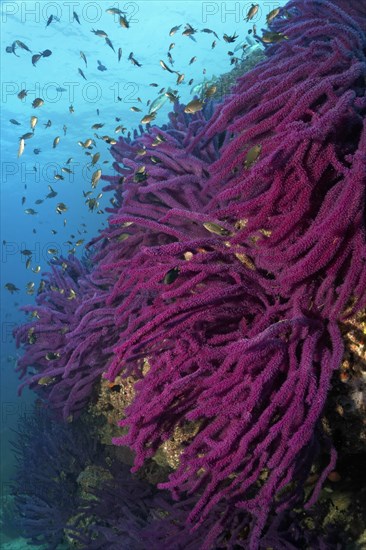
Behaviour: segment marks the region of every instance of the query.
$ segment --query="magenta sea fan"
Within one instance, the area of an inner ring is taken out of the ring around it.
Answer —
[[[201,132],[192,145],[207,144],[211,137],[224,130],[231,134],[231,139],[216,162],[211,167],[209,186],[217,190],[209,206],[219,219],[247,221],[229,240],[246,248],[247,255],[254,256],[256,266],[275,275],[275,284],[271,280],[267,284],[283,295],[290,295],[300,289],[302,294],[312,295],[315,309],[320,309],[326,317],[339,318],[351,302],[360,309],[365,306],[365,237],[364,233],[365,207],[366,142],[365,117],[366,108],[365,89],[366,68],[365,21],[362,27],[337,6],[337,2],[310,0],[289,2],[286,7],[289,16],[275,19],[273,31],[283,39],[268,48],[269,58],[239,80],[231,96],[220,109],[216,110],[207,129]],[[241,168],[252,147],[260,147],[260,153],[255,164],[246,171]],[[346,1],[339,3],[354,12],[364,14],[362,3],[352,2],[352,10]]]
[[[104,300],[103,292],[91,281],[86,264],[79,261],[71,255],[68,259],[53,261],[52,270],[43,281],[38,291],[35,305],[20,308],[31,315],[32,320],[16,329],[16,339],[17,345],[23,344],[25,352],[18,362],[17,370],[26,380],[19,389],[27,385],[36,392],[66,419],[71,420],[73,414],[78,413],[83,409],[90,399],[95,382],[100,378],[108,355],[104,350],[111,342],[112,335],[108,329],[113,323],[113,316],[108,314],[103,308]]]
[[[113,294],[130,293],[139,305],[138,315],[128,300],[121,304],[118,315],[125,325],[107,373],[111,381],[120,372],[142,378],[136,386],[137,396],[120,425],[129,427],[129,433],[114,442],[131,446],[136,452],[135,470],[172,435],[174,427],[196,422],[198,434],[184,446],[178,469],[162,487],[171,489],[176,496],[187,491],[201,495],[189,519],[197,526],[218,503],[227,502],[247,511],[252,518],[248,547],[255,550],[270,515],[301,501],[304,484],[321,442],[323,450],[327,448],[319,422],[334,370],[340,366],[343,349],[338,323],[366,306],[365,188],[366,184],[366,129],[365,118],[366,36],[357,16],[354,20],[334,2],[291,1],[272,26],[277,43],[268,47],[268,59],[240,79],[233,92],[214,112],[209,122],[186,147],[186,153],[204,151],[225,133],[218,159],[206,167],[210,175],[198,184],[191,179],[183,189],[201,189],[202,207],[170,204],[155,222],[139,207],[122,206],[112,223],[133,223],[155,234],[155,240],[140,248]],[[146,183],[150,191],[166,189],[160,200],[167,201],[174,175],[158,183]],[[327,474],[335,464],[335,451],[328,448],[331,457],[307,506],[314,501]],[[220,521],[206,542],[208,548],[220,528]],[[147,358],[150,370],[143,376],[143,358]]]

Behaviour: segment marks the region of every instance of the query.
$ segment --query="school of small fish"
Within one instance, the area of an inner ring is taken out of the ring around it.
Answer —
[[[157,60],[156,64],[169,74],[173,75],[174,79],[169,87],[161,87],[156,97],[147,101],[145,115],[142,108],[135,106],[130,107],[130,112],[139,113],[139,124],[148,125],[154,122],[160,109],[168,102],[174,103],[179,101],[179,91],[173,88],[183,85],[192,86],[194,79],[188,78],[182,69],[177,70],[172,52],[176,46],[177,34],[196,42],[199,32],[215,36],[210,49],[216,48],[218,42],[231,45],[240,37],[236,32],[223,34],[221,38],[215,31],[209,28],[197,29],[187,23],[173,26],[167,34],[176,41],[169,44],[166,59]],[[116,139],[107,133],[102,136],[94,132],[93,136],[82,137],[77,143],[89,158],[90,182],[91,189],[82,191],[88,211],[92,213],[104,214],[99,202],[103,195],[101,192],[92,196],[103,174],[101,164],[108,164],[108,160],[101,161],[101,152],[95,151],[99,139],[112,146],[117,143]],[[36,137],[37,129],[42,125],[45,131],[52,132],[52,119],[42,120],[42,108],[45,104],[45,99],[37,96],[30,104],[37,114],[29,113],[29,124],[30,130],[19,136],[17,158],[31,154],[38,155],[42,153],[42,149],[36,146],[29,148],[28,141]],[[203,81],[193,86],[190,91],[193,97],[184,107],[184,111],[188,116],[203,110],[206,101],[217,92],[216,77],[208,81],[205,76]],[[123,59],[140,69],[144,65],[132,51],[127,56],[121,46],[115,46],[105,30],[91,28],[90,32],[95,35],[98,49],[101,42],[115,54],[117,64]],[[31,55],[30,65],[37,69],[39,63],[44,64],[54,53],[48,49],[34,53],[25,43],[17,39],[4,51],[17,57],[23,51]],[[75,57],[76,61],[75,73],[84,80],[88,81],[88,71],[94,62],[84,51],[80,50]],[[288,39],[284,34],[268,31],[258,38],[255,23],[247,32],[260,44],[270,44]],[[124,34],[132,26],[127,11],[123,11],[116,7],[110,7],[104,11],[112,16]],[[84,244],[84,239],[77,237],[88,232],[83,222],[77,231],[79,235],[71,234],[67,243],[71,248],[67,251],[72,254],[76,253],[76,248]],[[247,170],[257,161],[261,151],[261,144],[256,144],[248,151],[243,166]],[[55,181],[65,181],[65,176],[74,174],[72,168],[73,158],[69,157],[58,172],[53,173]],[[235,46],[234,51],[227,51],[233,65],[242,60],[234,54],[240,50],[242,57],[248,45],[254,44],[252,38]],[[33,254],[31,250],[23,249],[20,254],[26,258],[25,267],[35,273],[40,273],[41,265],[32,266]],[[64,123],[60,135],[52,135],[50,143],[51,149],[56,149],[67,135],[68,126]],[[202,225],[210,232],[221,236],[230,234],[227,230],[212,221]],[[41,205],[46,199],[51,200],[63,192],[48,185],[48,192],[44,197],[36,200],[35,205]],[[250,22],[257,16],[260,8],[259,4],[252,4],[243,21]],[[145,166],[141,166],[135,173],[134,180],[137,184],[144,182],[148,177]],[[54,208],[55,213],[63,216],[69,211],[69,207],[65,202],[59,201]],[[179,272],[176,268],[165,274],[164,283],[169,284],[175,280]],[[281,13],[280,7],[270,10],[266,17],[267,25]],[[111,134],[125,133],[127,129],[122,123],[110,130]],[[46,22],[46,29],[60,22],[56,16],[50,15]],[[93,66],[103,73],[109,69],[99,58]],[[95,132],[108,125],[107,121],[93,123],[90,128]],[[26,102],[29,90],[25,88],[16,94],[20,101]],[[8,282],[4,286],[12,294],[20,290],[14,283]],[[27,294],[35,294],[35,282],[29,282],[26,287]],[[24,209],[25,215],[36,216],[39,212],[32,207]],[[187,59],[187,69],[199,59],[199,54]],[[152,145],[157,146],[166,139],[158,133]],[[54,259],[62,252],[52,247],[47,250]],[[79,15],[74,10],[72,22],[82,26]],[[12,117],[9,121],[15,128],[23,124]],[[75,112],[74,104],[68,106],[68,118]],[[159,83],[153,82],[148,85],[153,88],[159,88]],[[68,90],[59,86],[55,91],[62,93]],[[42,292],[44,284],[42,279],[37,291]],[[70,290],[69,300],[77,297]],[[21,200],[22,206],[27,201],[24,195]],[[51,229],[52,236],[57,234],[57,229]],[[143,156],[147,151],[141,150],[137,154]],[[115,117],[114,122],[121,122],[121,117]],[[67,226],[67,218],[63,218],[63,226]],[[136,99],[143,107],[141,98]],[[37,173],[37,164],[32,168]],[[95,112],[100,116],[99,107]],[[154,163],[160,161],[155,157]],[[104,54],[102,47],[100,56]],[[207,74],[204,67],[202,73]],[[123,101],[118,95],[117,100]],[[46,380],[39,383],[47,384]],[[46,359],[52,360],[53,356]]]

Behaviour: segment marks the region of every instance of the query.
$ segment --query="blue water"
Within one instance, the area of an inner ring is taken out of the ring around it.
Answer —
[[[83,255],[85,245],[106,223],[107,215],[104,211],[111,197],[106,194],[99,199],[99,213],[89,211],[83,192],[91,191],[94,198],[101,192],[103,181],[92,191],[91,175],[99,167],[105,175],[113,172],[109,145],[94,135],[106,135],[118,139],[115,129],[120,123],[126,128],[125,135],[137,128],[143,115],[148,113],[147,101],[156,99],[161,88],[178,90],[181,102],[186,103],[193,97],[194,86],[230,70],[230,57],[227,52],[244,42],[254,22],[259,30],[265,26],[266,13],[286,2],[261,1],[257,16],[247,24],[244,19],[252,2],[147,1],[143,2],[108,2],[100,1],[65,2],[57,1],[1,2],[1,74],[2,78],[1,115],[1,279],[1,453],[0,466],[2,497],[6,495],[15,467],[8,440],[21,415],[31,411],[32,394],[25,391],[20,399],[17,395],[18,378],[14,371],[18,354],[12,336],[14,326],[25,319],[24,314],[18,311],[19,306],[33,302],[43,272],[48,272],[49,248],[57,249],[59,255],[66,255],[79,239],[85,240],[74,252],[79,256]],[[96,145],[90,153],[99,152],[101,156],[95,168],[88,167],[91,158],[77,142],[94,138]],[[30,118],[33,114],[39,118],[33,137],[25,140],[25,152],[18,158],[19,138],[30,131]],[[118,15],[108,14],[105,10],[111,6],[126,11],[129,28],[122,28],[118,22]],[[176,85],[177,76],[161,69],[159,60],[164,60],[169,67],[186,75],[183,84]],[[159,111],[154,124],[164,124],[172,104],[168,101]],[[198,30],[193,40],[181,34],[187,22]],[[53,53],[32,65],[31,56],[48,49]],[[106,31],[115,51],[102,38],[92,33],[92,28]],[[16,46],[15,53],[7,51],[17,39],[25,44],[31,52]],[[222,39],[223,33],[239,35],[234,44],[229,44]],[[26,268],[27,256],[20,254],[25,248],[33,252],[30,268]],[[57,198],[45,199],[49,185],[57,192]],[[167,53],[170,43],[176,43],[171,52],[175,65],[169,63]],[[68,210],[60,215],[56,211],[56,204],[63,202]],[[20,289],[12,294],[3,286],[9,282]],[[35,98],[42,98],[45,104],[38,108],[31,107]],[[27,293],[27,285],[33,281],[36,285],[34,294]],[[174,36],[169,36],[170,29],[177,24],[182,26]],[[130,52],[142,66],[134,66],[128,58]],[[219,40],[211,33],[199,32],[204,28],[212,29],[218,34]],[[16,96],[24,88],[29,94],[22,100]],[[72,174],[60,171],[63,166],[72,169]],[[80,55],[80,50],[87,56],[87,67]],[[29,207],[38,213],[32,215],[24,213]],[[98,123],[105,125],[94,131],[91,126]],[[117,51],[122,47],[122,57],[118,62]],[[98,70],[98,59],[107,70]],[[38,264],[41,268],[39,274],[32,271]],[[139,107],[141,112],[132,112],[130,107]],[[64,180],[56,180],[54,174],[61,174]],[[54,149],[53,144],[56,137],[61,139]],[[78,72],[79,68],[84,72],[87,81]],[[73,10],[77,14],[80,24],[74,19]],[[20,125],[11,124],[10,119],[17,121]],[[50,119],[51,127],[44,127]]]

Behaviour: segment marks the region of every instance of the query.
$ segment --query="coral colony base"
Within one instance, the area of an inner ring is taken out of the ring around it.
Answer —
[[[316,544],[297,532],[293,509],[313,506],[328,475],[336,468],[337,452],[321,421],[333,374],[340,368],[344,350],[341,324],[357,318],[366,307],[365,191],[366,187],[366,3],[359,1],[295,0],[288,3],[270,25],[266,59],[241,78],[221,102],[208,101],[202,111],[190,116],[178,104],[165,127],[150,126],[132,139],[121,138],[111,149],[116,175],[104,177],[115,197],[108,228],[90,243],[91,258],[80,261],[71,257],[54,262],[35,305],[22,308],[35,318],[16,330],[17,343],[25,348],[18,372],[45,403],[70,423],[98,399],[99,383],[111,391],[124,391],[124,383],[133,380],[131,399],[120,413],[120,434],[112,442],[134,450],[133,472],[137,473],[181,432],[185,434],[169,476],[157,487],[169,490],[178,503],[167,508],[148,536],[148,546],[180,548],[183,530],[188,538],[183,548],[303,548],[306,540],[314,548],[337,548],[327,538]],[[97,535],[113,542],[96,548],[121,548],[124,530],[114,502],[119,499],[116,484],[98,496],[94,517],[113,517]],[[133,547],[147,547],[143,528]],[[306,488],[311,476],[315,478],[310,491]]]

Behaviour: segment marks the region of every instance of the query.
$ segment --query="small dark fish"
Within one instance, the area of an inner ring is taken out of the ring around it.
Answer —
[[[51,361],[59,358],[60,356],[60,354],[58,353],[50,352],[45,355],[47,356],[45,356],[48,361]],[[39,380],[42,380],[46,378],[47,378],[47,381],[42,383],[46,383],[46,384],[50,383],[50,381],[51,377],[44,377],[45,378]],[[56,253],[58,252],[56,249]],[[39,381],[38,383],[40,383]]]
[[[32,251],[28,249],[25,249],[21,251],[21,254],[25,256],[30,256],[32,255]]]
[[[203,101],[196,99],[194,99],[185,106],[184,111],[184,112],[189,114],[193,114],[203,109]]]
[[[37,155],[41,152],[41,149],[37,148],[36,147],[33,151],[34,154]]]
[[[141,166],[136,172],[134,176],[133,181],[137,183],[141,183],[145,181],[146,181],[147,177],[145,166]]]
[[[165,92],[166,97],[173,103],[176,101],[179,101],[179,96],[175,94],[172,92]],[[181,75],[179,76],[183,76],[185,75]]]
[[[211,233],[218,235],[225,236],[229,236],[231,235],[230,231],[229,231],[221,226],[213,222],[205,222],[204,224],[203,222],[203,227]]]
[[[217,90],[217,86],[216,85],[212,85],[208,87],[207,88],[207,84],[204,93],[204,95],[208,98],[215,94]]]
[[[68,90],[62,87],[57,87],[56,90],[58,92],[64,92]]]
[[[125,16],[120,15],[119,20],[120,26],[123,28],[129,28],[130,25]]]
[[[87,80],[87,79],[84,74],[82,70],[79,68],[78,67],[78,71],[81,76],[86,80]]]
[[[114,46],[113,45],[111,41],[108,37],[105,37],[105,41],[110,48],[115,52]]]
[[[143,124],[146,124],[152,122],[156,117],[156,112],[153,112],[149,114],[144,116],[141,120],[142,125]]]
[[[47,49],[42,52],[41,53],[42,57],[50,57],[48,56],[52,55],[52,51],[48,49]]]
[[[53,20],[53,15],[51,14],[48,19],[46,25],[47,28],[51,23]]]
[[[183,32],[182,31],[182,35],[186,36],[190,36],[197,32],[197,30],[193,28],[190,24],[187,23]]]
[[[214,40],[211,45],[211,49],[214,49],[216,45],[216,41]]]
[[[131,58],[131,61],[133,65],[140,67],[142,66],[142,64],[138,62],[135,58]]]
[[[271,23],[274,18],[276,18],[280,11],[280,8],[275,8],[266,16],[266,20],[267,24]]]
[[[228,43],[233,43],[238,37],[238,36],[235,32],[232,36],[225,34],[223,35],[223,39]]]
[[[98,161],[100,157],[100,153],[95,153],[92,158],[91,165],[94,166]]]
[[[97,69],[103,72],[104,71],[108,70],[107,69],[100,61],[101,60],[97,60],[98,64],[98,65]]]
[[[16,42],[17,41],[13,42],[11,46],[6,47],[6,52],[8,53],[12,53],[18,57],[19,57],[16,53]]]
[[[26,201],[26,197],[24,195],[21,200],[21,203],[23,206]]]
[[[164,70],[166,70],[171,73],[174,73],[174,71],[168,67],[164,61],[162,60],[159,61],[159,62],[161,66]]]
[[[287,36],[280,32],[272,32],[271,31],[263,33],[261,40],[263,43],[268,44],[276,43],[283,40],[287,40],[288,38]]]
[[[62,203],[58,203],[56,207],[56,211],[59,215],[60,214],[67,211],[68,209],[68,207],[64,204],[66,203],[60,202]]]
[[[17,95],[18,98],[22,100],[23,99],[27,96],[27,90],[23,89],[22,89]]]
[[[36,98],[32,103],[32,107],[35,108],[41,107],[44,103],[44,100],[40,98]]]
[[[246,22],[254,18],[254,17],[257,13],[259,9],[259,4],[252,4],[249,10],[248,10],[246,18]]]
[[[93,189],[96,187],[99,181],[102,174],[102,170],[100,168],[93,173],[91,181],[91,185]]]
[[[26,286],[27,288],[27,294],[32,295],[34,293],[34,289],[35,283],[31,281],[32,282],[28,282]]]
[[[190,65],[196,61],[197,57],[195,56],[191,58],[189,62],[189,66]]]
[[[157,146],[162,143],[166,141],[166,138],[161,134],[157,134],[153,142],[152,141],[152,146]]]
[[[180,26],[175,26],[170,30],[169,35],[169,36],[173,36],[181,27],[183,25],[178,25]]]
[[[215,34],[214,35],[218,40],[219,38],[216,32],[208,28],[205,28],[200,31],[202,32]]]
[[[84,60],[86,67],[87,65],[87,60],[85,55],[84,52],[80,51],[80,57]]]
[[[27,133],[22,135],[19,139],[24,139],[22,140],[30,139],[34,136],[33,132],[29,132]]]
[[[67,128],[67,126],[65,125],[63,125],[63,131],[65,136],[66,136]]]
[[[16,45],[22,49],[23,49],[30,52],[32,51],[22,42],[20,40],[16,40]]]
[[[51,127],[52,123],[51,120],[48,120],[47,123],[44,124],[44,127],[47,128]]]
[[[74,10],[73,14],[73,18],[77,21],[79,25],[81,24],[78,16],[76,12]]]
[[[16,53],[16,42],[15,40],[12,44],[11,49],[12,49],[12,53],[18,57],[19,57]]]
[[[179,272],[179,268],[175,267],[167,272],[163,279],[163,284],[172,284],[178,278]]]
[[[128,59],[129,60],[130,60],[133,65],[140,67],[142,66],[133,56],[133,52],[130,52]]]
[[[117,141],[113,138],[110,137],[106,135],[107,136],[102,136],[101,140],[102,138],[106,143],[111,144],[113,145],[117,143]]]
[[[118,52],[118,62],[119,62],[122,56],[122,49],[123,48],[119,47]]]
[[[55,382],[56,378],[57,377],[45,376],[38,379],[37,383],[42,386],[47,386]],[[48,360],[50,360],[58,358],[57,356],[55,357],[52,356],[56,354],[47,353],[46,358]]]
[[[14,119],[11,119],[9,120],[12,124],[17,125],[21,125],[19,122]]]
[[[113,7],[106,10],[106,13],[116,15],[123,14],[127,13],[122,11],[118,8]]]
[[[56,195],[57,197],[57,192],[55,191],[54,190],[50,185],[48,185],[48,189],[51,191],[46,195],[47,196],[45,197],[50,199],[55,197]]]
[[[32,56],[32,65],[35,66],[36,66],[36,63],[41,59],[42,55],[43,54],[36,54]]]
[[[100,37],[106,38],[108,36],[106,32],[102,30],[97,29],[97,30],[92,29],[91,32]]]
[[[169,51],[167,54],[167,56],[171,65],[174,65],[174,61],[171,54],[170,53]]]
[[[247,152],[246,157],[244,163],[244,167],[247,169],[251,168],[253,165],[257,160],[260,154],[262,149],[262,144],[258,144],[254,146]]]

